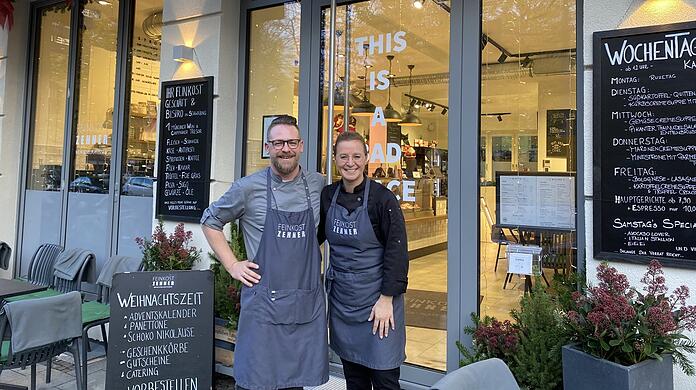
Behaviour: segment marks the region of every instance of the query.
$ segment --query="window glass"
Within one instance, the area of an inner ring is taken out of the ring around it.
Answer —
[[[248,86],[245,146],[245,174],[250,174],[268,166],[270,162],[263,146],[267,127],[276,115],[287,114],[297,117],[298,113],[299,66],[300,48],[300,1],[294,1],[277,6],[252,11],[250,15],[248,35],[249,43],[247,80]]]
[[[151,181],[154,176],[155,149],[157,134],[157,115],[160,66],[160,53],[162,29],[162,0],[136,1],[132,46],[130,89],[128,112],[128,125],[124,141],[125,150],[122,173],[122,195],[153,197],[152,191],[132,191],[129,184],[142,185],[147,180]]]
[[[71,192],[108,193],[111,167],[115,75],[116,71],[116,55],[119,18],[119,3],[115,0],[102,2],[88,2],[83,5],[77,71],[77,115],[74,129],[75,137],[75,149],[72,181],[69,188]],[[89,178],[87,181],[76,181],[81,177]]]
[[[61,181],[65,123],[66,96],[70,35],[70,13],[65,3],[46,8],[40,11],[37,43],[38,47],[38,55],[35,59],[35,92],[34,115],[32,125],[32,142],[28,189],[34,190],[53,191],[60,191]]]
[[[484,0],[482,17],[481,112],[480,137],[491,150],[480,161],[481,230],[480,235],[480,314],[493,316],[501,320],[510,318],[510,310],[518,307],[520,297],[536,280],[535,275],[543,275],[541,283],[546,286],[556,274],[562,275],[572,271],[576,265],[575,246],[575,177],[576,43],[576,3],[571,0],[553,2],[535,0],[512,3],[498,0]],[[534,250],[540,248],[540,255],[516,255],[519,251]],[[511,244],[521,244],[527,248],[511,247]],[[548,143],[551,138],[554,142],[554,148]]]
[[[336,36],[337,42],[334,91],[335,97],[333,118],[328,117],[329,66],[330,56],[330,10],[324,8],[322,30],[321,114],[322,148],[320,171],[326,173],[327,143],[329,123],[334,141],[342,131],[357,131],[366,138],[371,152],[366,174],[372,179],[379,181],[394,193],[400,201],[407,228],[409,256],[409,286],[405,296],[406,346],[407,363],[440,370],[446,370],[448,186],[448,119],[450,10],[449,1],[432,1],[417,3],[400,0],[371,0],[338,7]],[[380,109],[387,121],[372,121],[375,111]],[[340,179],[335,169],[330,173],[335,181]],[[343,111],[347,100],[350,112]]]

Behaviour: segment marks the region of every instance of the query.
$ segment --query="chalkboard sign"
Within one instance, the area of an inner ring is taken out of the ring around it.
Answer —
[[[666,265],[696,269],[696,22],[594,33],[594,77],[593,82],[594,106],[594,253],[597,258],[644,263],[656,258]]]
[[[198,222],[209,202],[210,154],[213,116],[213,77],[162,82],[161,97],[158,161],[158,176],[156,210],[158,218],[166,220]]]
[[[213,275],[210,270],[200,271],[140,272],[115,274],[110,295],[110,319],[106,390],[191,389],[212,389],[213,361]]]
[[[561,110],[547,110],[547,116],[546,153],[547,157],[560,158],[568,157],[568,151],[573,149],[575,146],[576,110],[563,109]]]

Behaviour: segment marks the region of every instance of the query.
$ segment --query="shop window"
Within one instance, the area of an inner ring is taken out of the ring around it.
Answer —
[[[128,112],[128,126],[124,141],[125,149],[121,181],[122,186],[121,193],[128,196],[153,197],[154,164],[157,133],[157,115],[160,69],[160,55],[162,28],[162,12],[163,0],[144,2],[140,1],[136,2],[131,51],[131,64],[129,104],[126,108]]]
[[[250,11],[248,35],[249,43],[247,79],[248,86],[245,143],[245,174],[250,174],[269,166],[270,160],[263,147],[268,126],[277,115],[288,114],[297,117],[298,107],[300,40],[300,1],[293,1],[278,6]]]
[[[405,307],[407,363],[439,370],[446,370],[448,187],[448,121],[450,8],[449,1],[425,2],[418,8],[410,1],[388,0],[371,0],[338,7],[336,17],[336,53],[335,84],[329,87],[330,35],[330,10],[325,8],[322,19],[321,86],[322,95],[321,118],[322,140],[320,171],[333,176],[333,181],[341,180],[336,170],[326,173],[328,127],[330,123],[334,140],[342,131],[355,131],[365,136],[370,150],[366,175],[389,188],[399,199],[406,222],[410,262],[409,281]],[[333,118],[329,118],[328,89],[333,87],[335,94]],[[385,122],[373,121],[377,109],[384,114]]]
[[[35,60],[35,95],[32,125],[32,142],[30,154],[28,190],[59,191],[61,187],[65,126],[66,94],[70,40],[70,15],[65,4],[61,4],[43,9],[38,15],[37,42],[38,48]]]
[[[543,276],[550,282],[554,275],[572,272],[576,264],[575,158],[576,76],[576,5],[574,1],[565,0],[553,2],[534,0],[511,5],[494,0],[484,0],[482,19],[480,136],[483,150],[490,144],[488,155],[482,152],[480,162],[481,227],[480,232],[480,314],[493,316],[499,319],[509,319],[511,310],[516,308],[528,282],[536,283],[536,276]],[[541,247],[540,262],[531,256],[514,256],[514,264],[510,264],[508,251],[515,243]]]
[[[74,126],[74,164],[69,188],[70,192],[108,193],[111,168],[111,160],[113,140],[113,113],[119,17],[119,1],[109,2],[87,2],[82,11],[82,24],[79,36],[79,50],[77,70],[77,85],[76,90],[77,114]]]

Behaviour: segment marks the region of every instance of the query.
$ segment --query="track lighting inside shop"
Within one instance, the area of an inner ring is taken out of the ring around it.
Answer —
[[[435,108],[442,108],[441,114],[446,115],[448,111],[449,107],[445,105],[432,101],[418,97],[409,93],[403,95],[411,99],[410,102],[411,102],[410,106],[414,108],[424,107],[427,111],[434,112]]]
[[[503,120],[503,116],[511,115],[511,113],[509,112],[500,112],[498,113],[485,113],[479,114],[483,117],[492,117],[496,118],[498,122],[502,122]]]
[[[417,9],[422,9],[424,5],[425,1],[426,0],[414,0],[413,3],[413,7]]]

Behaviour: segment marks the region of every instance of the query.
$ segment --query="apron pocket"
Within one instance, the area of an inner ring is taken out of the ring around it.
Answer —
[[[362,308],[374,306],[380,294],[381,284],[382,279],[381,272],[344,272],[336,273],[336,278],[332,281],[331,292],[331,297],[342,304],[344,306],[352,308]]]
[[[277,325],[303,324],[310,322],[319,317],[323,309],[323,298],[321,293],[322,289],[318,288],[313,290],[279,290],[274,293],[266,290],[258,290],[259,297],[252,306],[255,316],[259,322]]]

